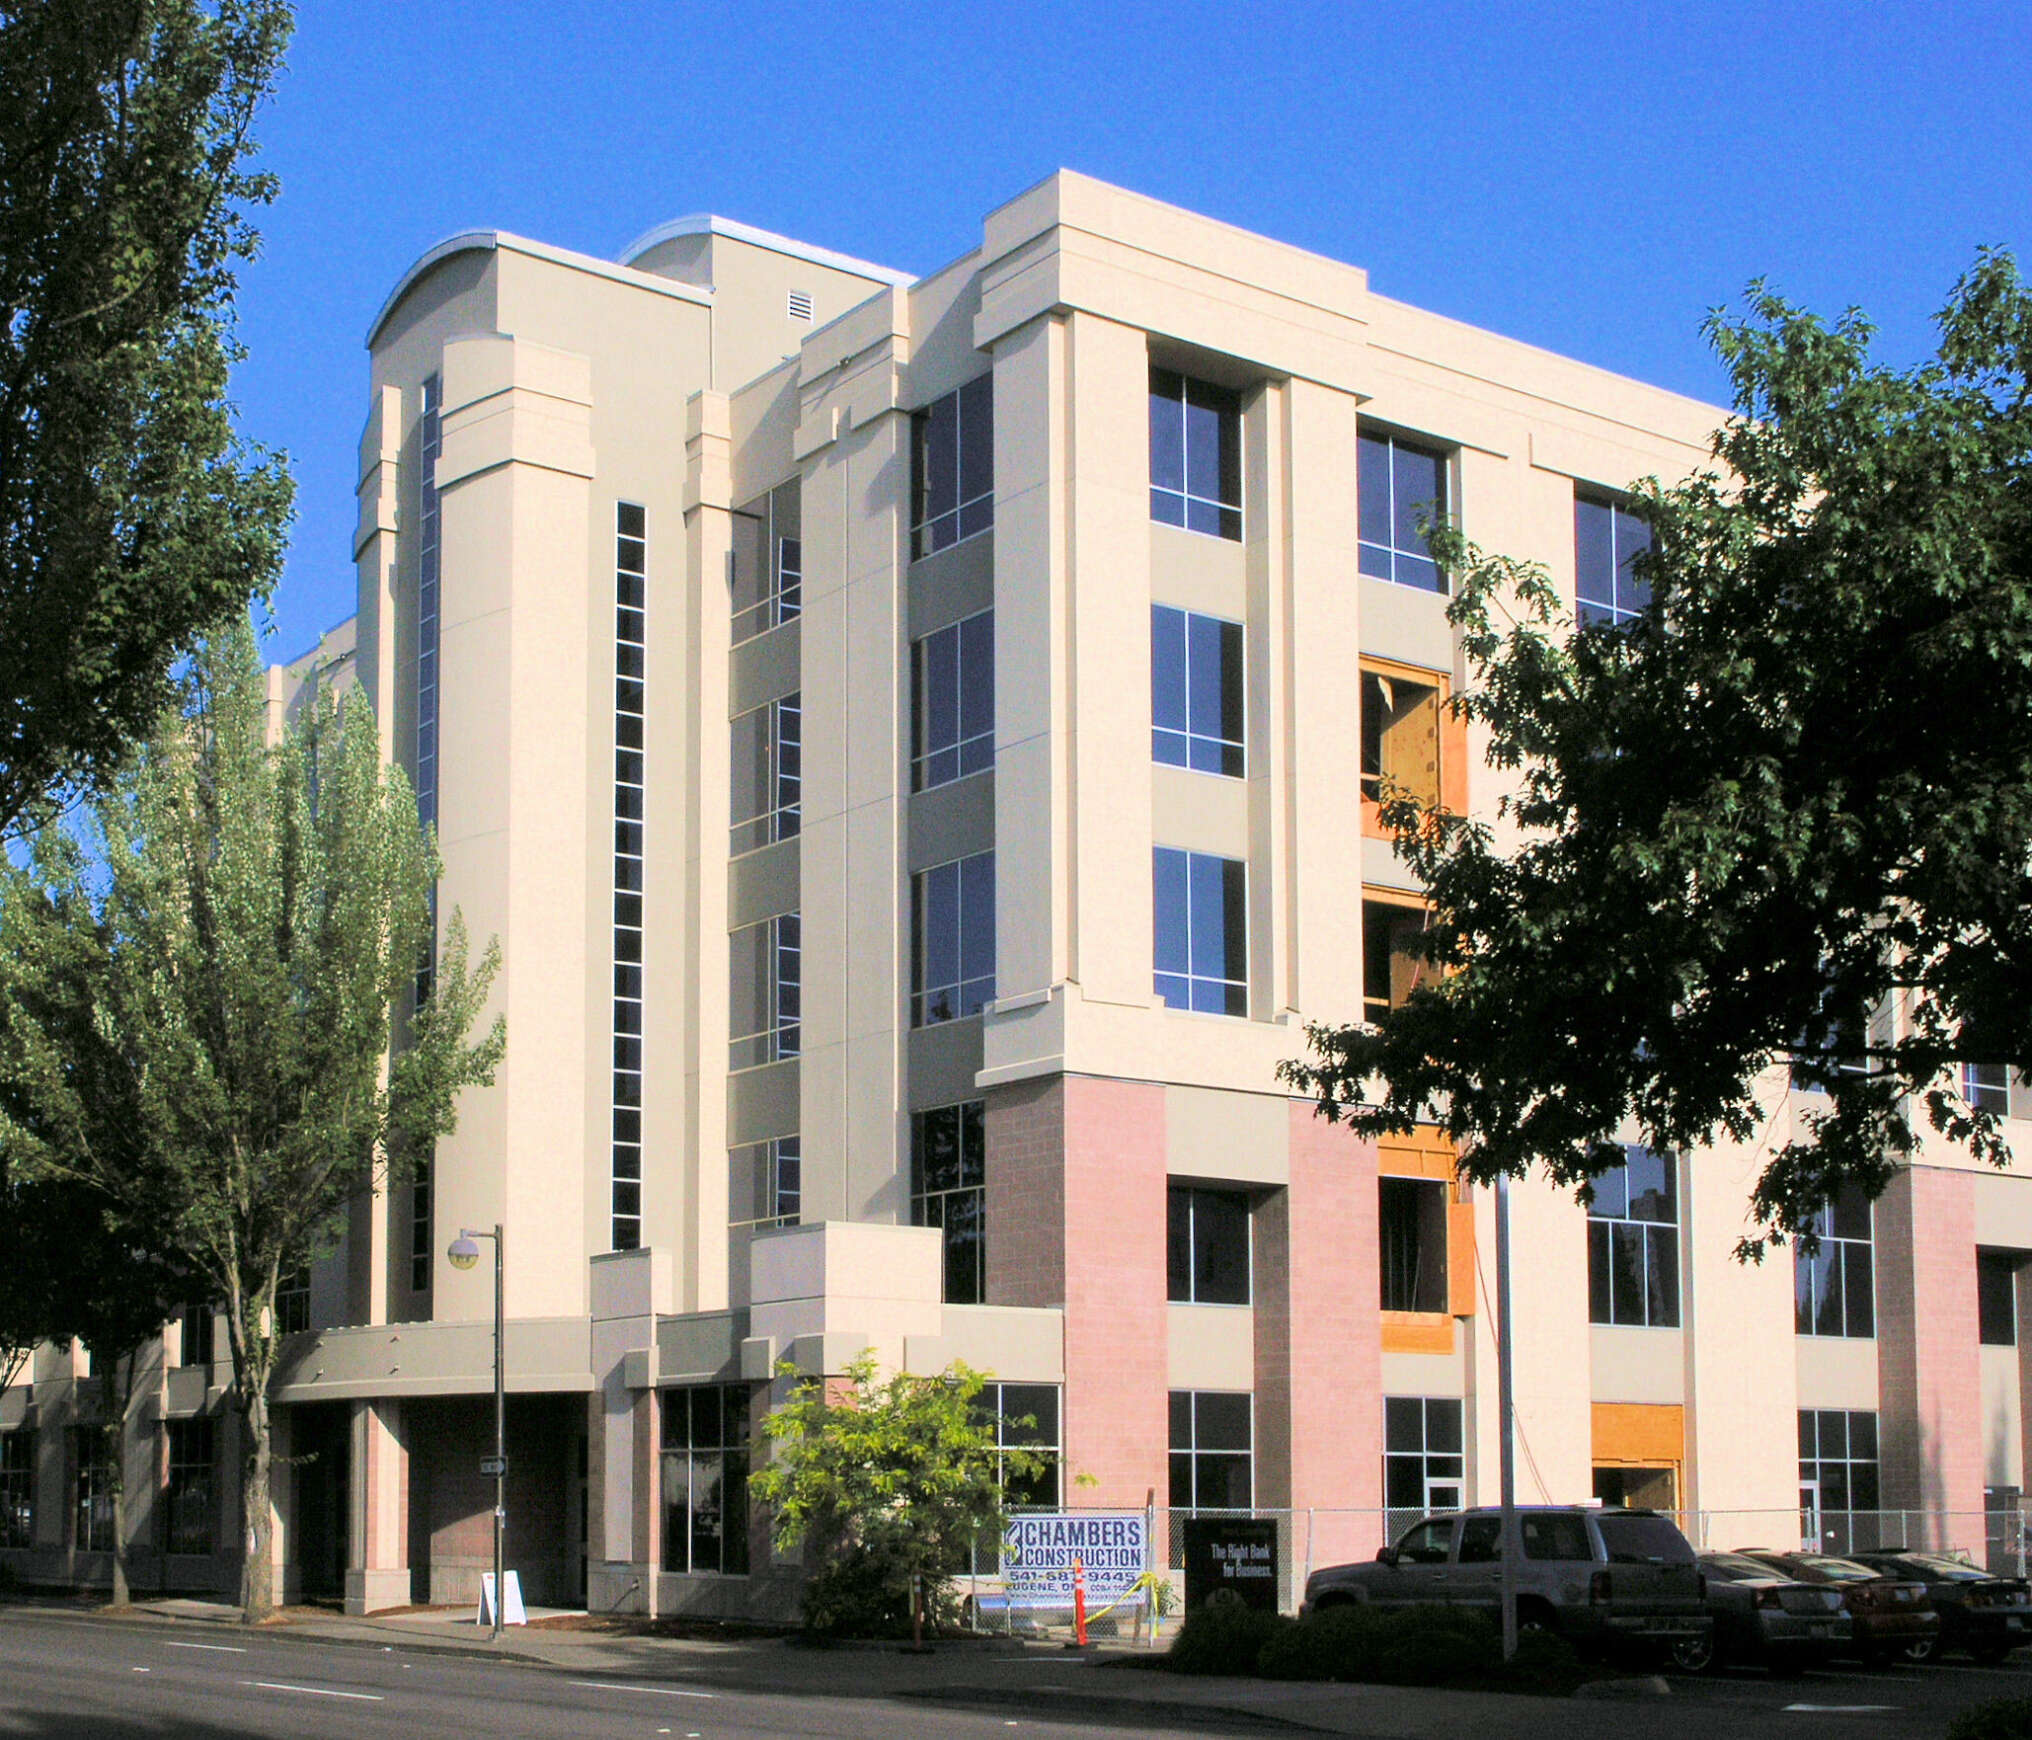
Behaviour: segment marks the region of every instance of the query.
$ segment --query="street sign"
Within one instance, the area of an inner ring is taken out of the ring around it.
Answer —
[[[494,1478],[505,1477],[508,1471],[508,1459],[504,1456],[487,1456],[480,1459],[480,1474],[484,1477]]]

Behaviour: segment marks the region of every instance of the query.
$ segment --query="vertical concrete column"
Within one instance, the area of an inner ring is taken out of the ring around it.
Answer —
[[[1379,1545],[1383,1455],[1380,1306],[1373,1279],[1378,1258],[1378,1191],[1375,1147],[1316,1117],[1308,1101],[1289,1104],[1290,1183],[1265,1201],[1255,1216],[1256,1495],[1259,1506],[1315,1510],[1314,1563],[1364,1556]],[[1308,1544],[1293,1537],[1294,1553]]]
[[[398,1399],[365,1399],[353,1402],[348,1483],[348,1562],[345,1581],[345,1611],[354,1616],[409,1603],[412,1588],[408,1563],[408,1454]]]
[[[1153,1487],[1162,1498],[1168,1486],[1168,1325],[1166,1299],[1166,1150],[1163,1085],[1071,1076],[1063,1078],[1063,1148],[1066,1464],[1068,1477],[1091,1476],[1098,1484],[1080,1496],[1083,1503],[1140,1506]]]
[[[1943,1519],[1928,1526],[1929,1544],[1980,1549],[1982,1539],[1983,1459],[1973,1177],[1964,1171],[1914,1165],[1896,1173],[1875,1206],[1875,1246],[1880,1403],[1879,1438],[1882,1502],[1886,1508],[1923,1510]]]
[[[684,529],[689,585],[687,659],[681,671],[668,655],[656,662],[653,707],[679,704],[679,697],[661,691],[682,681],[689,725],[686,779],[668,783],[683,799],[690,844],[682,887],[659,876],[654,889],[667,901],[685,900],[687,968],[673,950],[669,959],[680,980],[661,992],[666,1007],[682,1007],[682,1020],[669,1023],[687,1079],[681,1146],[687,1170],[679,1307],[688,1312],[726,1307],[727,1297],[728,1110],[726,1082],[729,967],[727,865],[729,839],[720,798],[731,789],[727,648],[732,640],[729,576],[733,558],[731,409],[726,395],[701,392],[687,400]],[[673,599],[650,617],[652,643],[674,644]],[[677,929],[678,910],[658,922]],[[648,1018],[661,1031],[665,1023],[653,1013]]]
[[[382,760],[397,761],[398,698],[397,573],[401,486],[402,394],[396,386],[384,385],[373,391],[359,446],[354,557],[357,574],[356,668],[360,686],[375,714]],[[389,1202],[386,1190],[376,1188],[359,1193],[350,1205],[346,1238],[348,1322],[379,1323],[387,1321],[391,1255],[389,1247]]]
[[[656,1531],[659,1519],[657,1415],[650,1389],[654,1374],[655,1316],[651,1302],[667,1284],[671,1252],[646,1249],[595,1256],[591,1263],[591,1363],[597,1388],[589,1411],[587,1597],[591,1611],[654,1612]]]

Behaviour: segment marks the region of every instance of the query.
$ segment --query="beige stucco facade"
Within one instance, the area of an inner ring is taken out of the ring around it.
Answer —
[[[353,1457],[345,1591],[356,1607],[465,1595],[476,1571],[469,1401],[488,1387],[489,1271],[453,1271],[443,1249],[461,1226],[506,1228],[509,1381],[534,1469],[520,1503],[555,1600],[784,1612],[795,1587],[758,1532],[701,1566],[697,1486],[734,1451],[693,1424],[717,1393],[758,1419],[792,1367],[835,1375],[860,1352],[922,1372],[962,1359],[1050,1402],[1064,1500],[1121,1506],[1247,1465],[1245,1503],[1343,1518],[1317,1541],[1368,1551],[1418,1455],[1427,1503],[1495,1494],[1494,1201],[1450,1184],[1444,1156],[1344,1141],[1278,1085],[1309,1021],[1351,1022],[1388,991],[1366,946],[1372,906],[1402,911],[1417,888],[1363,813],[1364,693],[1456,692],[1469,676],[1439,594],[1365,572],[1359,479],[1382,437],[1436,461],[1465,534],[1577,586],[1576,505],[1702,466],[1723,411],[1372,294],[1361,270],[1063,171],[985,216],[980,248],[922,281],[712,218],[653,229],[617,264],[480,231],[426,253],[375,316],[359,476],[359,615],[319,655],[374,706],[388,757],[431,785],[444,868],[438,912],[500,942],[509,1052],[493,1087],[468,1094],[422,1189],[364,1200],[313,1281],[313,1327],[292,1346],[278,1401]],[[1678,1159],[1669,1322],[1599,1321],[1586,1209],[1538,1180],[1511,1192],[1521,1498],[1657,1497],[1711,1544],[1778,1543],[1801,1530],[1801,1418],[1871,1419],[1879,1507],[1954,1513],[1947,1535],[1979,1548],[1985,1499],[2023,1484],[2020,1346],[1977,1345],[1976,1252],[2032,1253],[2032,1177],[1979,1174],[1941,1144],[1877,1211],[1871,1334],[1796,1334],[1793,1261],[1736,1262],[1757,1169],[1810,1099],[1774,1076],[1765,1133]],[[1235,630],[1233,770],[1201,772],[1153,756],[1153,609]],[[1170,922],[1152,865],[1167,850],[1239,869],[1230,1013],[1169,1007],[1152,968]],[[1237,536],[1153,516],[1153,369],[1230,408]],[[963,777],[925,778],[929,653],[992,613],[990,739]],[[948,1020],[923,1019],[937,879],[992,852],[991,984]],[[964,534],[926,552],[934,408],[991,379],[991,493]],[[1192,1192],[1244,1211],[1243,1298],[1182,1298],[1166,1232]],[[1447,798],[1495,817],[1479,736],[1432,717]],[[1434,1208],[1441,1295],[1391,1297],[1410,1201]],[[1248,1398],[1242,1455],[1177,1439],[1178,1397]],[[1457,1447],[1400,1443],[1396,1402],[1457,1423]],[[7,1393],[8,1419],[59,1418],[61,1372]],[[435,495],[436,625],[421,608],[426,485]],[[925,1156],[949,1139],[974,1169],[941,1196]],[[737,825],[759,741],[772,810]],[[271,683],[278,728],[311,666],[298,660]],[[766,1032],[735,1032],[736,1010],[767,1005]],[[766,943],[766,984],[730,993]]]

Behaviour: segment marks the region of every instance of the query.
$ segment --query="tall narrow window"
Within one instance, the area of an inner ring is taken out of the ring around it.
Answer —
[[[994,761],[994,644],[992,611],[984,611],[921,638],[913,648],[913,789],[930,789],[989,768]]]
[[[1239,861],[1172,848],[1154,848],[1154,989],[1169,1007],[1236,1016],[1247,1015],[1246,867]]]
[[[1165,606],[1152,606],[1152,679],[1153,757],[1157,762],[1234,777],[1244,775],[1243,624]]]
[[[740,1070],[799,1056],[801,1019],[801,920],[798,914],[783,914],[730,933],[730,1069]]]
[[[168,1421],[167,1520],[167,1550],[172,1554],[195,1556],[212,1554],[215,1546],[214,1468],[215,1464],[214,1423],[209,1417]]]
[[[1379,1181],[1379,1264],[1381,1309],[1397,1312],[1445,1313],[1448,1303],[1448,1186],[1443,1180],[1384,1175]]]
[[[801,532],[801,484],[795,478],[736,512],[731,574],[731,642],[737,644],[800,616],[803,568]]]
[[[732,769],[731,852],[736,855],[797,836],[801,821],[801,694],[792,694],[754,709],[732,720],[731,765]]]
[[[1179,1303],[1245,1305],[1251,1302],[1251,1212],[1248,1197],[1238,1192],[1173,1185],[1168,1191],[1168,1300]]]
[[[1980,1251],[1977,1259],[1979,1338],[1982,1345],[2013,1346],[2017,1340],[2017,1316],[2016,1279],[2020,1259],[2017,1253]]]
[[[993,526],[993,375],[983,375],[912,415],[913,494],[911,551],[913,559],[945,548]]]
[[[665,1508],[663,1569],[672,1573],[744,1575],[749,1571],[747,1483],[750,1457],[749,1392],[747,1385],[716,1385],[662,1390],[662,1490]]]
[[[420,825],[434,829],[438,816],[438,747],[440,731],[441,530],[439,494],[435,482],[435,467],[441,452],[441,377],[435,372],[424,379],[418,434],[418,600],[415,720],[415,788]],[[410,1286],[417,1294],[429,1291],[432,1274],[432,1194],[434,1154],[427,1148],[416,1158],[410,1184]],[[437,892],[434,883],[429,894],[431,926],[413,989],[418,1004],[428,1000],[434,981]]]
[[[1650,604],[1650,584],[1637,573],[1636,557],[1651,547],[1651,527],[1627,509],[1611,501],[1577,494],[1575,499],[1576,613],[1581,626],[1600,625],[1623,628]]]
[[[1363,999],[1365,1020],[1379,1025],[1417,989],[1431,968],[1413,951],[1415,940],[1425,929],[1426,915],[1422,906],[1366,897],[1362,904],[1363,946]]]
[[[993,851],[938,865],[915,876],[912,1025],[929,1025],[977,1014],[995,995],[995,867]]]
[[[1860,1338],[1874,1338],[1873,1206],[1867,1195],[1850,1184],[1813,1218],[1817,1247],[1810,1253],[1803,1242],[1795,1245],[1795,1331],[1802,1335]]]
[[[35,1430],[17,1429],[0,1433],[0,1548],[27,1549],[33,1545],[35,1482]]]
[[[310,1325],[310,1267],[307,1263],[279,1276],[274,1307],[277,1334],[287,1335],[306,1331]]]
[[[1967,1103],[1973,1108],[2003,1116],[2009,1113],[2009,1074],[2006,1065],[1964,1062],[1961,1067],[1961,1092]]]
[[[1247,1392],[1171,1391],[1169,1398],[1170,1430],[1169,1482],[1171,1507],[1175,1510],[1247,1510],[1253,1504],[1252,1397]]]
[[[616,506],[615,609],[614,812],[611,1199],[610,1243],[614,1250],[635,1249],[641,1243],[643,1162],[642,1113],[644,1070],[644,824],[646,784],[646,511],[642,505],[622,502]]]
[[[984,1102],[972,1101],[915,1113],[912,1119],[911,1196],[912,1223],[942,1230],[944,1301],[951,1304],[977,1304],[985,1301],[985,1155]]]
[[[1150,512],[1155,521],[1235,541],[1242,537],[1242,479],[1239,395],[1231,389],[1188,377],[1176,371],[1152,367],[1149,374]]]
[[[1677,1327],[1680,1322],[1677,1163],[1674,1156],[1636,1147],[1625,1147],[1625,1164],[1596,1177],[1588,1210],[1590,1318],[1594,1323],[1649,1327]]]
[[[96,1425],[72,1428],[74,1480],[74,1548],[80,1552],[111,1552],[115,1546],[114,1507],[115,1458],[118,1454],[118,1435],[112,1427]]]
[[[213,1362],[215,1313],[209,1303],[187,1306],[180,1319],[181,1365],[185,1367],[207,1367]]]
[[[1361,434],[1358,443],[1358,566],[1363,575],[1422,590],[1445,594],[1448,581],[1431,554],[1427,528],[1445,520],[1448,513],[1446,457],[1440,452],[1408,443],[1393,435]]]
[[[1802,1531],[1811,1547],[1834,1554],[1875,1548],[1884,1543],[1875,1538],[1880,1503],[1878,1417],[1875,1411],[1807,1409],[1798,1413],[1800,1484],[1802,1499]]]
[[[1389,1539],[1428,1513],[1461,1509],[1464,1496],[1463,1403],[1459,1398],[1386,1396],[1384,1502],[1388,1513],[1384,1533]]]
[[[1060,1386],[991,1382],[984,1383],[973,1404],[978,1415],[996,1426],[997,1473],[1005,1488],[1005,1500],[1012,1505],[1052,1508],[1060,1502],[1062,1461],[1061,1392]],[[1037,1456],[1043,1465],[1035,1474],[1020,1477],[1007,1472],[1005,1452],[1019,1448]]]

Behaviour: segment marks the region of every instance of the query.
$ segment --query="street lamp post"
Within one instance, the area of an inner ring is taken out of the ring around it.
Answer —
[[[464,1228],[448,1250],[448,1260],[461,1272],[473,1268],[479,1257],[477,1239],[491,1239],[495,1247],[494,1310],[494,1388],[495,1420],[493,1546],[494,1571],[491,1638],[498,1643],[502,1633],[505,1598],[504,1552],[506,1455],[505,1448],[505,1356],[503,1266],[503,1228],[498,1222],[491,1232]]]

